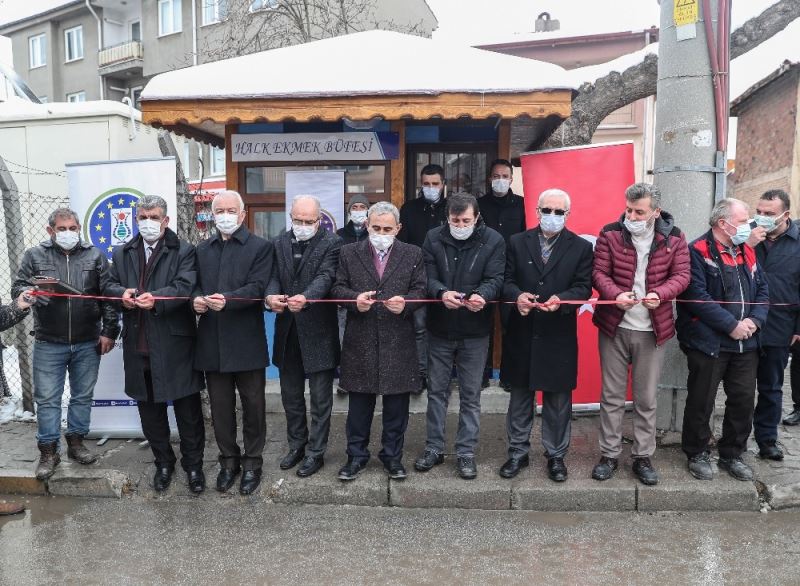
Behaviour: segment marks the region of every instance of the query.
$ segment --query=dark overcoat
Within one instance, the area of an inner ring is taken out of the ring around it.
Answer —
[[[203,385],[201,374],[192,368],[196,339],[196,320],[188,299],[156,301],[152,310],[123,309],[122,320],[123,359],[125,378],[125,394],[136,400],[147,400],[147,389],[144,376],[144,357],[137,349],[141,325],[145,328],[153,390],[153,401],[161,403],[174,400],[199,392]],[[144,284],[144,288],[140,287],[140,250],[142,238],[138,237],[114,249],[108,284],[104,290],[104,295],[121,297],[126,289],[139,289],[139,293],[148,292],[155,296],[188,298],[196,284],[196,258],[194,246],[180,240],[172,230],[167,229],[161,246],[153,253],[152,268]]]
[[[400,314],[391,313],[383,304],[375,304],[366,312],[359,312],[355,303],[346,303],[347,319],[342,348],[340,387],[349,392],[385,395],[415,392],[420,388],[419,372],[412,313],[421,307],[422,303],[408,303]],[[384,300],[399,295],[409,299],[424,299],[426,290],[426,278],[422,252],[419,247],[395,240],[382,277],[379,279],[373,260],[373,249],[368,241],[343,246],[338,270],[332,294],[337,299],[355,299],[361,292],[376,291],[375,298]]]
[[[515,389],[540,390],[546,392],[571,392],[577,385],[577,362],[578,358],[577,317],[580,306],[563,304],[556,312],[531,311],[527,316],[522,316],[515,307],[511,313],[503,345],[501,380]],[[539,227],[511,236],[507,257],[503,297],[509,301],[515,301],[523,291],[537,296],[542,303],[555,294],[563,300],[590,299],[593,253],[592,244],[568,230],[563,230],[552,251],[547,264],[542,264]]]
[[[325,230],[319,230],[308,242],[297,271],[293,269],[292,232],[286,232],[273,240],[274,256],[272,275],[267,290],[267,295],[286,295],[290,297],[301,294],[310,300],[328,298],[336,275],[342,241],[340,237]],[[286,309],[276,317],[273,364],[282,369],[288,337],[293,323],[296,328],[305,373],[309,374],[335,368],[339,363],[339,342],[336,303],[310,303],[301,312],[293,313]]]
[[[198,342],[194,365],[199,371],[228,373],[248,371],[268,367],[269,359],[263,315],[264,310],[263,299],[271,274],[273,258],[272,243],[250,233],[243,224],[225,242],[217,235],[197,245],[198,281],[192,297],[222,293],[226,299],[226,306],[219,312],[210,310],[200,316],[198,324]]]

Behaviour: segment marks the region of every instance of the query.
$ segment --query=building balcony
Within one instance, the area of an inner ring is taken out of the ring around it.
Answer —
[[[130,75],[141,74],[143,66],[143,49],[141,41],[130,41],[110,47],[104,49],[99,52],[99,71],[100,75],[105,75],[122,73],[126,73]]]

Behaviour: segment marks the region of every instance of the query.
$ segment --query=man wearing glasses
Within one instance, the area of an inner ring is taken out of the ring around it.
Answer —
[[[570,443],[572,392],[577,385],[577,362],[578,354],[577,325],[578,305],[561,303],[565,301],[586,299],[591,295],[592,244],[565,228],[570,208],[570,198],[566,192],[556,189],[548,189],[539,196],[537,211],[539,226],[511,237],[506,268],[503,298],[516,301],[516,312],[512,310],[505,339],[501,371],[503,380],[510,388],[510,401],[507,416],[508,458],[499,471],[501,478],[513,478],[529,463],[530,437],[536,405],[535,398],[536,391],[542,391],[542,443],[545,450],[549,478],[556,482],[566,481],[568,471],[564,460]]]
[[[467,194],[455,194],[446,199],[448,224],[434,229],[427,234],[423,247],[429,296],[442,302],[430,304],[428,319],[429,345],[428,356],[428,376],[427,439],[424,453],[415,461],[415,470],[424,472],[443,462],[445,446],[445,425],[453,364],[457,368],[460,407],[457,437],[455,444],[458,474],[465,479],[474,479],[477,475],[475,456],[479,433],[481,380],[486,359],[492,323],[491,301],[499,299],[502,289],[505,260],[505,244],[501,235],[484,224],[479,215],[477,199]]]
[[[292,229],[274,240],[275,254],[272,277],[267,288],[266,306],[276,314],[273,364],[279,368],[281,396],[287,422],[288,452],[279,465],[281,469],[288,470],[300,464],[295,474],[302,478],[311,476],[322,468],[328,440],[333,397],[332,389],[335,369],[339,362],[339,345],[337,311],[335,303],[320,303],[310,304],[308,300],[319,300],[328,297],[335,278],[342,242],[340,237],[320,228],[320,201],[312,196],[298,196],[293,202],[290,213]],[[305,378],[309,379],[311,426],[307,424],[305,395]]]

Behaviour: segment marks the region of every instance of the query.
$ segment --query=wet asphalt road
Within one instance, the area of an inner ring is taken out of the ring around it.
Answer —
[[[800,511],[716,514],[559,514],[318,506],[283,506],[266,503],[261,499],[222,498],[213,500],[77,499],[43,497],[28,499],[29,511],[22,516],[0,518],[0,584],[7,585],[68,583],[89,584],[446,584],[800,584]]]

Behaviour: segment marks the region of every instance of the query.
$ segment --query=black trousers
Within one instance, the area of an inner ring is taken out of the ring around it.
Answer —
[[[347,444],[347,454],[351,458],[365,462],[371,457],[368,448],[377,395],[373,394],[350,392],[348,396],[349,404],[346,426]],[[382,396],[383,411],[382,424],[382,448],[379,454],[379,459],[385,463],[402,459],[404,439],[409,417],[409,393]]]
[[[792,358],[790,366],[790,379],[792,400],[795,410],[800,410],[800,343],[797,343],[791,347],[791,356]]]
[[[746,449],[746,443],[752,429],[758,360],[758,350],[743,353],[721,352],[717,358],[698,351],[683,348],[688,360],[689,373],[687,383],[688,392],[683,421],[682,448],[689,458],[707,450],[712,433],[710,420],[713,414],[718,387],[721,381],[726,394],[725,411],[723,421],[722,435],[717,444],[720,457],[725,458],[739,457]]]
[[[265,368],[231,373],[205,372],[210,401],[214,429],[219,451],[220,467],[234,469],[241,467],[245,470],[260,470],[263,463],[262,453],[266,442],[265,384],[266,380]],[[243,452],[239,446],[237,440],[236,395],[237,389],[242,407],[242,422]]]
[[[181,465],[184,470],[202,469],[205,438],[205,432],[200,395],[196,393],[172,401],[176,419],[180,441]],[[176,458],[170,442],[170,432],[166,402],[154,402],[151,371],[145,370],[144,375],[148,396],[147,401],[137,401],[143,432],[150,445],[156,466],[174,466]]]

